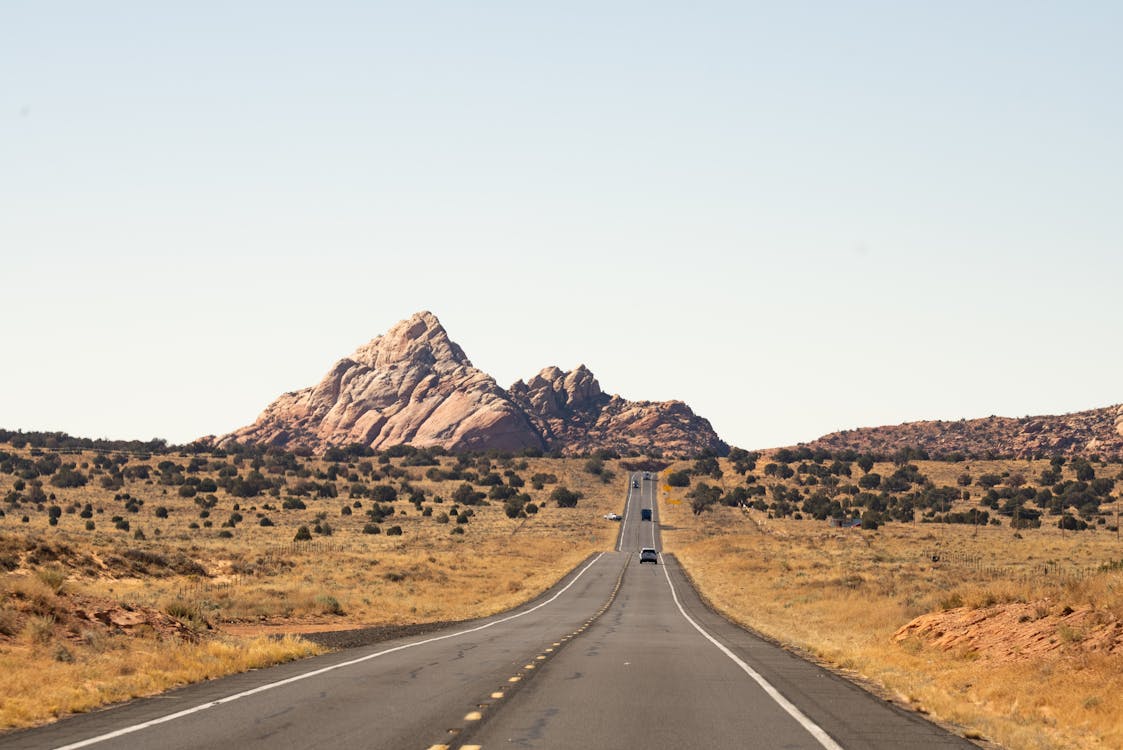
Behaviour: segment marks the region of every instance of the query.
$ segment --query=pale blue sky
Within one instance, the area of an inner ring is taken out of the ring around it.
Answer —
[[[1123,96],[1123,5],[1114,2],[454,3],[92,3],[7,1],[0,8],[0,313],[4,325],[0,426],[98,436],[182,441],[248,424],[276,394],[317,382],[334,361],[418,309],[432,309],[475,362],[505,386],[548,365],[588,364],[607,390],[635,399],[683,399],[732,443],[751,448],[793,443],[841,428],[918,419],[1063,412],[1121,402],[1119,324],[1123,317]]]

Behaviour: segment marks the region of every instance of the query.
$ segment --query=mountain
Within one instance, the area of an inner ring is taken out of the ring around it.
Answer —
[[[823,448],[828,450],[851,449],[861,452],[890,453],[902,448],[919,448],[933,455],[960,453],[968,457],[1005,456],[1024,458],[1071,454],[1114,456],[1123,456],[1123,405],[1102,408],[1056,416],[1032,416],[1013,418],[992,416],[979,419],[952,421],[921,421],[892,426],[870,427],[831,433],[807,444],[811,448]]]
[[[705,419],[698,417],[682,402],[632,402],[603,392],[592,373],[584,365],[569,373],[549,367],[527,383],[519,381],[507,392],[491,376],[476,368],[431,312],[419,312],[337,362],[317,385],[283,395],[268,406],[255,423],[217,439],[218,445],[240,442],[320,449],[332,445],[362,444],[377,450],[395,445],[438,446],[454,452],[487,450],[518,451],[526,448],[582,455],[604,447],[624,453],[660,452],[669,456],[692,455],[706,448],[720,453],[728,449]]]

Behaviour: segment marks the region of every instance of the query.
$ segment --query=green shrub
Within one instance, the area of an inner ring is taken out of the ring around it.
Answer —
[[[667,485],[675,487],[686,487],[690,485],[690,476],[688,472],[684,471],[679,471],[675,472],[672,472],[667,475]]]
[[[565,508],[575,508],[582,495],[578,492],[572,491],[563,485],[554,489],[549,498],[556,503],[558,507]]]
[[[307,541],[312,539],[310,531],[307,526],[302,525],[298,529],[294,537],[294,541]]]

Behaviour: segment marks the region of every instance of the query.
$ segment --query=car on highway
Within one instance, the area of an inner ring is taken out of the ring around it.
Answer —
[[[641,521],[652,521],[652,510],[649,508],[642,508],[641,511]]]
[[[639,483],[637,480],[633,480],[632,483],[632,487],[635,488],[639,488]]]
[[[643,475],[643,479],[646,480],[650,480],[651,477],[649,472],[644,472]]]
[[[611,513],[604,515],[604,519],[612,521],[619,521],[623,518],[621,515],[614,513]]]
[[[658,564],[658,552],[653,548],[642,548],[640,552],[640,564],[647,562]]]

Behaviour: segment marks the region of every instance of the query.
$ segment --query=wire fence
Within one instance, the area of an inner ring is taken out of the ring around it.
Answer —
[[[1024,583],[1039,581],[1071,582],[1080,581],[1103,574],[1123,570],[1123,560],[1114,560],[1097,565],[1077,566],[1048,561],[1019,565],[999,564],[977,555],[951,550],[933,550],[927,554],[932,564],[957,566],[970,570],[979,575],[1018,581]]]

